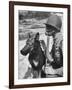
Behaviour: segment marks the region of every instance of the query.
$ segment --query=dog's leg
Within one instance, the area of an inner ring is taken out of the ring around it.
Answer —
[[[41,78],[41,71],[40,69],[38,78]]]

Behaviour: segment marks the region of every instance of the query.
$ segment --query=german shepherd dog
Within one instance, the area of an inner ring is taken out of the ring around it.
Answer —
[[[28,40],[27,38],[26,44],[20,52],[21,52],[21,54],[25,56],[29,53],[29,55],[28,59],[31,65],[33,72],[33,78],[41,78],[41,73],[43,65],[45,65],[46,61],[46,57],[44,51],[42,50],[39,38],[40,34],[39,36],[39,32],[37,32],[34,38],[29,35]]]

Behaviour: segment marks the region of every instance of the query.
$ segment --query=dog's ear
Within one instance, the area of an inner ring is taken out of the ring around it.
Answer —
[[[39,32],[37,32],[35,38],[35,40],[39,40]]]

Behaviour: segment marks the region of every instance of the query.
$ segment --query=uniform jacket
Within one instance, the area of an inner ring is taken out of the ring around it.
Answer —
[[[62,51],[63,43],[62,45],[63,41],[63,38],[61,33],[56,33],[55,37],[53,39],[53,43],[54,41],[51,52],[51,57],[52,55],[53,61],[51,63],[52,67],[56,69],[62,67],[63,65],[63,49]]]

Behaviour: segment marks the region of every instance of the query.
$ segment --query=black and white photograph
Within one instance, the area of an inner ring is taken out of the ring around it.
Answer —
[[[70,19],[69,15],[70,11],[69,12],[70,8],[69,5],[65,5],[49,4],[30,3],[16,2],[10,2],[10,42],[10,64],[9,62],[10,68],[10,79],[10,83],[9,81],[10,88],[15,87],[15,88],[22,87],[34,87],[47,86],[66,85],[70,83],[70,74],[68,73],[70,69],[70,57],[69,59],[70,51],[70,47],[69,49],[70,41],[70,29],[69,27]],[[12,14],[15,17],[11,17]],[[12,69],[12,73],[11,71]]]
[[[20,79],[37,78],[50,78],[59,77],[63,77],[63,47],[62,49],[63,45],[63,36],[62,21],[63,13],[61,12],[47,12],[33,11],[29,11],[19,10],[18,14],[19,14],[18,30],[19,34],[18,32],[19,42],[18,40],[19,45],[18,48],[19,46],[18,65],[18,78]]]

